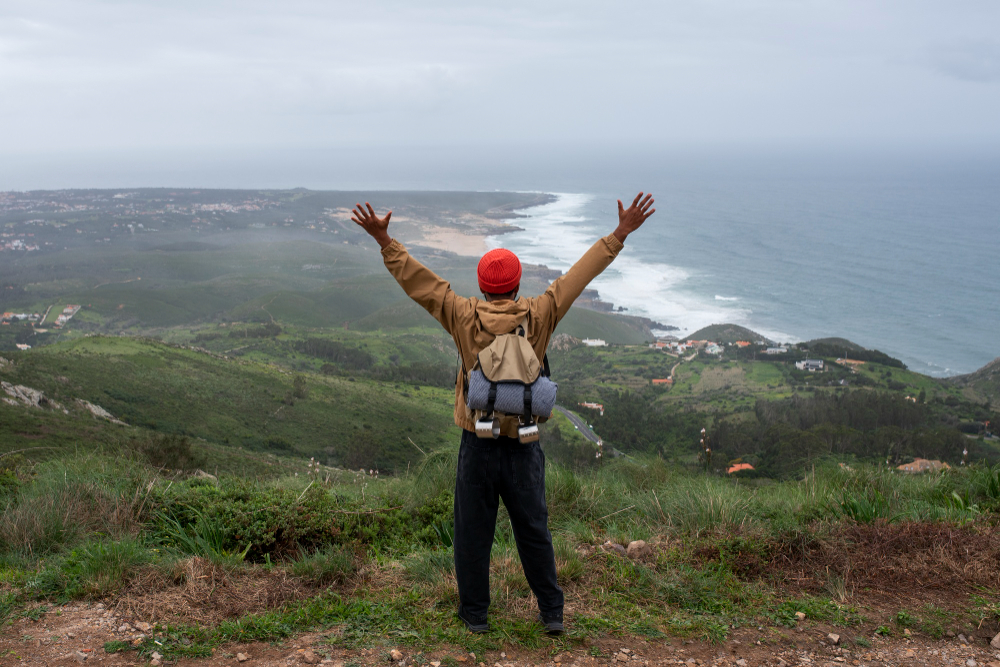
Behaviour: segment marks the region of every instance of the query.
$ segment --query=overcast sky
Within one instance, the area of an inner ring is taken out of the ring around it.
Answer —
[[[993,0],[711,0],[706,2],[545,0],[262,1],[154,0],[147,2],[79,0],[1,0],[0,13],[0,158],[31,153],[82,154],[97,150],[296,148],[376,142],[386,146],[468,146],[521,143],[590,145],[647,139],[656,144],[695,145],[1000,145],[1000,3]]]

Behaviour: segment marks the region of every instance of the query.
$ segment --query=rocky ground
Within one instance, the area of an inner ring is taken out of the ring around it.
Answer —
[[[1000,633],[990,645],[984,638],[959,635],[936,640],[920,636],[886,638],[868,635],[859,641],[855,633],[802,620],[796,628],[744,628],[735,630],[726,641],[717,644],[677,639],[603,638],[564,650],[555,645],[535,650],[516,648],[476,655],[452,646],[421,653],[409,647],[386,645],[374,648],[346,650],[326,643],[327,634],[307,634],[279,644],[264,643],[227,645],[216,649],[211,657],[168,661],[157,655],[140,659],[135,652],[105,653],[104,644],[110,641],[138,642],[157,631],[146,621],[124,618],[99,603],[70,605],[20,617],[0,632],[0,665],[69,665],[73,664],[206,666],[211,665],[274,665],[325,664],[341,667],[384,665],[388,667],[599,667],[650,667],[656,665],[689,665],[693,667],[749,667],[759,665],[819,667],[861,666],[952,665],[959,667],[1000,667]]]

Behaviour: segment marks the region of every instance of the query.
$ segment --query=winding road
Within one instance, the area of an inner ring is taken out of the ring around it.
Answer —
[[[579,430],[582,435],[589,440],[597,444],[601,443],[601,439],[597,434],[592,431],[586,422],[576,414],[560,405],[556,405],[554,409],[567,417]]]

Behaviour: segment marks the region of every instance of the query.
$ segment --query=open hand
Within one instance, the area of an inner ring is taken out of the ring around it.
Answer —
[[[382,218],[376,216],[373,209],[370,204],[366,202],[367,211],[360,204],[356,204],[356,208],[352,212],[351,220],[361,227],[379,243],[380,247],[384,248],[392,241],[387,231],[392,212],[390,211]]]
[[[618,209],[619,223],[618,227],[613,233],[618,240],[623,243],[628,235],[638,229],[656,210],[651,207],[654,202],[652,195],[648,193],[644,199],[641,191],[635,198],[629,208],[625,209],[621,200],[618,200]]]

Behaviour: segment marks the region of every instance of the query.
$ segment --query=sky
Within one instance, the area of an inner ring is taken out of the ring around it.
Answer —
[[[191,157],[318,149],[408,151],[495,149],[512,146],[548,150],[570,147],[662,146],[899,147],[1000,149],[1000,4],[994,0],[722,0],[688,1],[492,0],[235,1],[3,0],[0,4],[0,188],[25,186],[19,171],[36,174],[53,165],[85,162],[90,157],[164,152]]]

